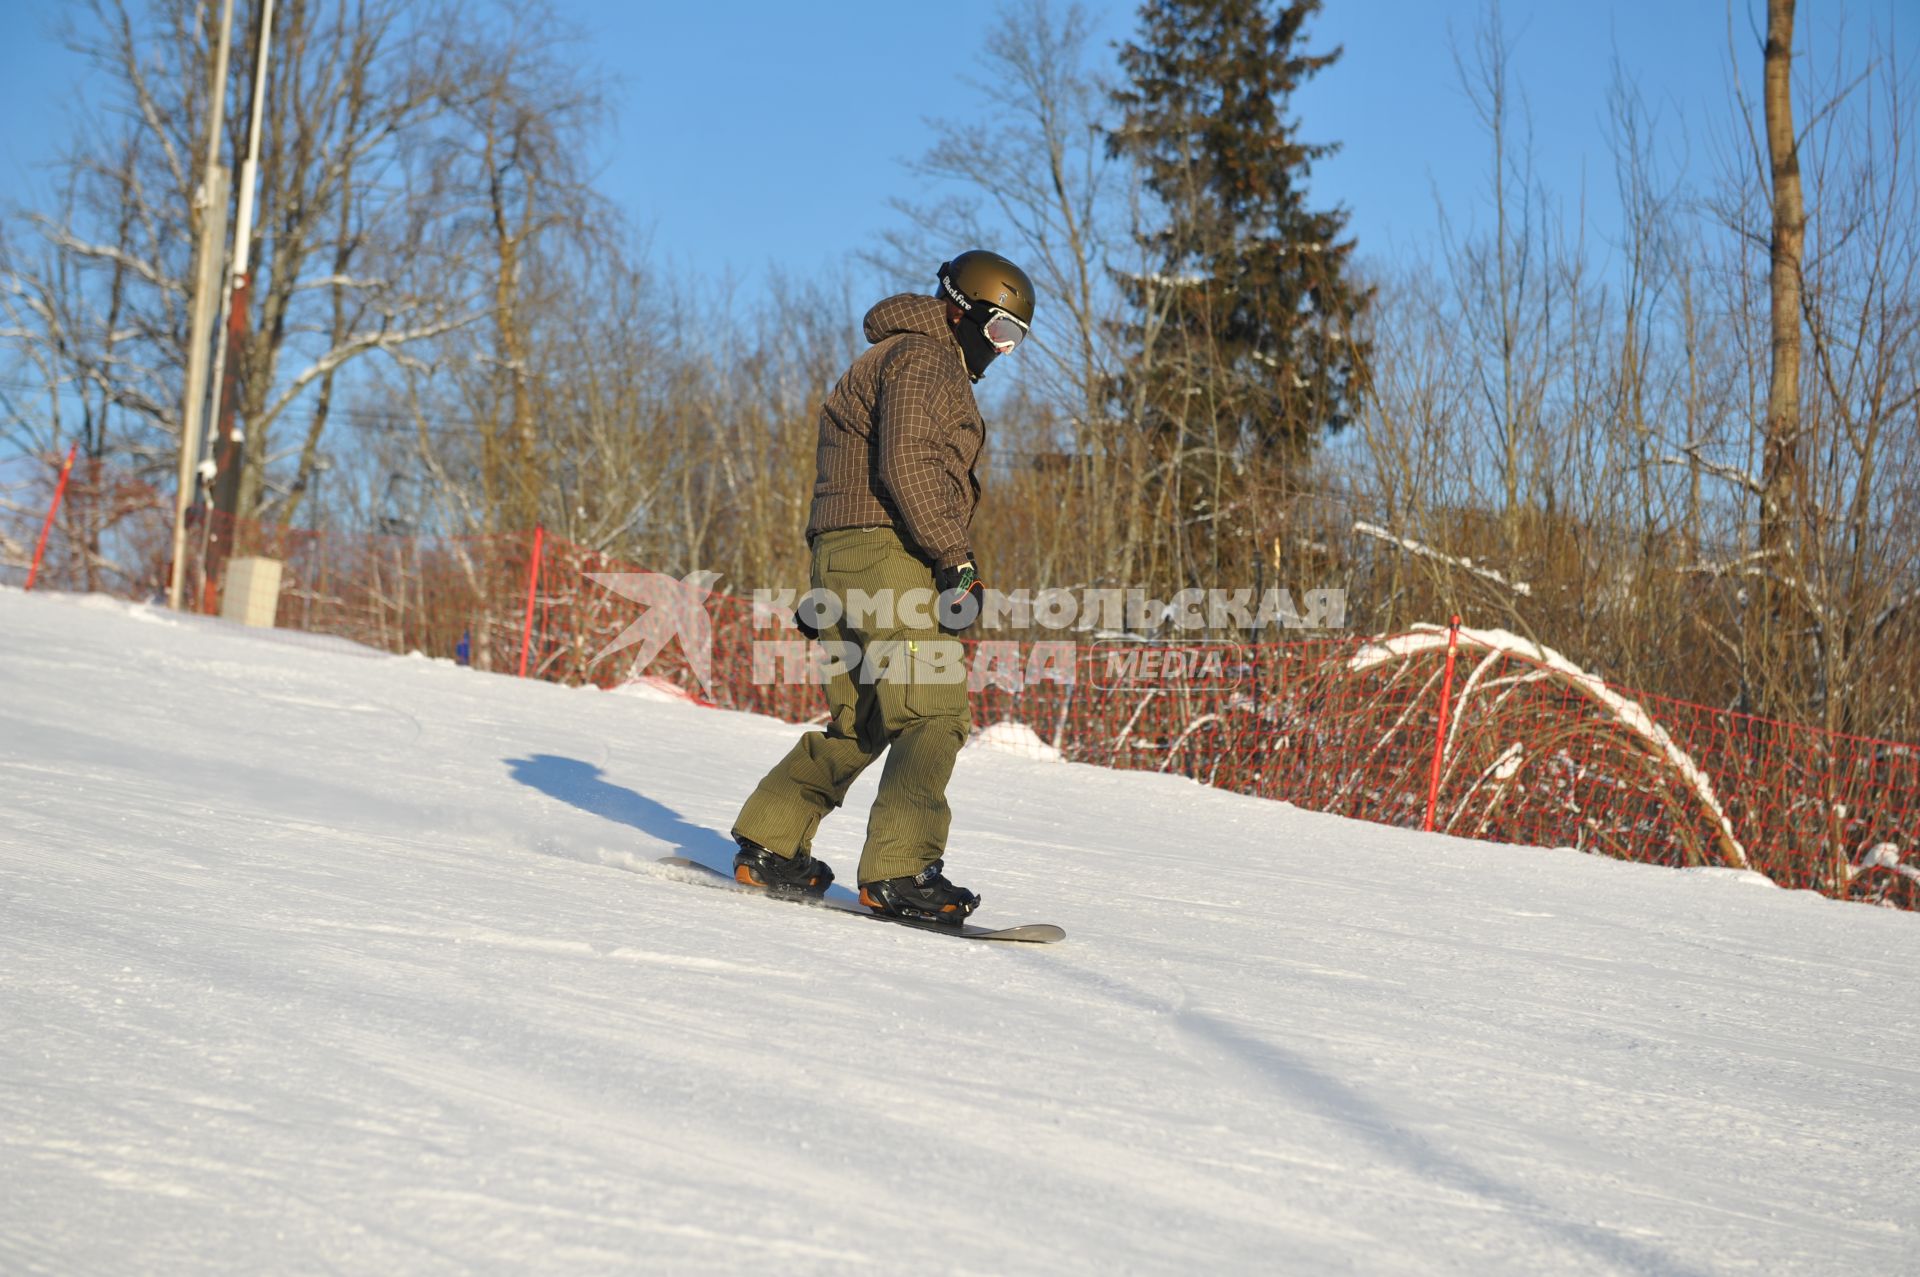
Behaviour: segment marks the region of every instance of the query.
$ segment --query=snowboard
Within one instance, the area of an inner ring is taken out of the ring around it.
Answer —
[[[761,888],[740,883],[728,873],[693,859],[679,856],[660,857],[659,863],[700,873],[705,885],[851,914],[874,921],[969,940],[1021,943],[1053,943],[1066,939],[1064,929],[1052,924],[1027,924],[1002,928],[990,928],[968,923],[957,926],[890,917],[872,912],[862,905],[829,897],[797,897],[772,894]]]

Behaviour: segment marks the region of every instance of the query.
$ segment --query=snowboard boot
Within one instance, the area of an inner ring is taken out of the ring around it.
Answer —
[[[859,895],[861,903],[875,912],[892,917],[958,926],[979,906],[979,896],[950,882],[942,873],[943,861],[938,858],[915,875],[861,884]]]
[[[763,888],[773,894],[799,896],[824,894],[833,879],[833,871],[825,863],[815,859],[805,850],[798,851],[791,857],[784,857],[745,839],[738,839],[740,849],[734,859],[734,878],[744,884]]]

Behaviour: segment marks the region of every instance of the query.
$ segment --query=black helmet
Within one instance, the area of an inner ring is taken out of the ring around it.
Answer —
[[[961,315],[955,325],[955,335],[961,346],[971,378],[978,382],[988,364],[998,355],[1013,350],[1025,336],[1034,316],[1035,296],[1031,280],[1021,268],[1000,255],[982,250],[970,250],[939,266],[937,293],[959,308]]]

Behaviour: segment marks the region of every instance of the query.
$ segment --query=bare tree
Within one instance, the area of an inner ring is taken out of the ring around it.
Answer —
[[[403,141],[437,113],[448,70],[432,31],[450,23],[447,9],[426,10],[394,0],[282,0],[275,25],[254,242],[255,320],[234,360],[235,406],[248,440],[239,487],[242,514],[292,513],[320,461],[320,446],[342,368],[370,352],[392,353],[471,319],[471,307],[413,266],[430,216],[405,178]],[[178,439],[197,156],[208,113],[216,7],[183,0],[95,0],[71,23],[69,41],[98,71],[112,98],[79,128],[61,168],[59,204],[18,215],[24,231],[0,266],[7,344],[45,387],[39,435],[67,435],[77,407],[82,444],[94,467],[116,467],[161,487]],[[254,60],[236,58],[228,84],[231,152],[243,147]],[[277,426],[299,404],[309,413],[294,447],[281,448]],[[258,4],[245,8],[243,32],[258,29]]]
[[[1107,88],[1091,65],[1092,19],[1078,3],[1061,8],[1047,0],[1019,0],[1002,6],[984,41],[978,78],[964,79],[977,98],[968,116],[933,121],[936,141],[908,170],[942,195],[892,201],[907,226],[888,235],[872,262],[892,278],[929,280],[937,263],[969,246],[993,248],[1017,260],[1034,277],[1041,301],[1033,338],[1021,355],[1018,421],[1010,422],[1016,447],[995,443],[1001,455],[1035,463],[1048,478],[1054,502],[1064,501],[1087,522],[1076,538],[1040,537],[1032,570],[1045,577],[1110,577],[1116,570],[1119,501],[1110,499],[1126,466],[1126,435],[1112,405],[1119,299],[1108,272],[1116,247],[1119,180],[1102,141]]]
[[[1774,680],[1784,679],[1798,662],[1805,582],[1796,579],[1805,512],[1806,480],[1802,438],[1801,397],[1802,256],[1806,219],[1791,96],[1795,0],[1768,0],[1763,93],[1767,165],[1771,179],[1770,304],[1771,354],[1761,475],[1759,551],[1772,567],[1765,577],[1766,664]],[[1762,703],[1775,710],[1791,710],[1792,690],[1780,689]]]

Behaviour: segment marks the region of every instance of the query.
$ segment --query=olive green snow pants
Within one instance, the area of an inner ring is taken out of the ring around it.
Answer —
[[[951,819],[945,791],[956,756],[971,728],[963,655],[958,641],[937,628],[927,610],[933,587],[931,570],[889,529],[849,529],[818,534],[812,545],[811,586],[844,602],[848,610],[837,623],[821,627],[821,641],[842,655],[826,686],[831,721],[824,731],[807,733],[760,782],[736,819],[732,833],[784,856],[809,850],[822,817],[842,804],[854,780],[884,751],[889,751],[871,812],[857,879],[862,883],[913,874],[943,854]],[[893,601],[890,607],[862,606],[863,597]],[[919,609],[903,606],[917,598]]]

